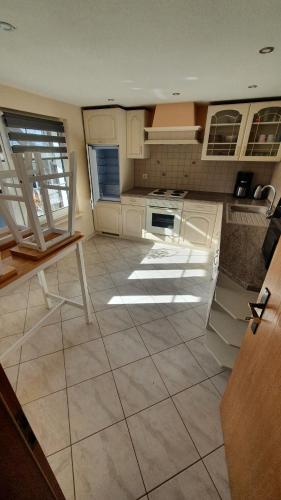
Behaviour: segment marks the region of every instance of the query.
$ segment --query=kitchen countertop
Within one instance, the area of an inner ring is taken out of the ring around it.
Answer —
[[[235,198],[232,194],[228,193],[224,193],[203,191],[194,191],[190,190],[183,199],[181,198],[176,198],[179,200],[186,200],[207,201],[224,203],[241,204],[248,204],[262,206],[267,206],[269,202],[265,199],[261,200],[256,200],[248,198]],[[148,197],[149,198],[148,194],[155,188],[135,187],[121,194],[121,196]],[[151,196],[151,198],[155,198],[155,196]]]

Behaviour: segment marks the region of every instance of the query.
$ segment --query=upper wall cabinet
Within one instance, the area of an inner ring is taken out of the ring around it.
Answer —
[[[241,160],[246,161],[279,161],[281,158],[281,102],[274,101],[272,102],[254,103],[250,105],[240,157]]]
[[[208,110],[202,154],[202,159],[215,160],[266,161],[280,161],[281,157],[281,101],[275,101],[271,102],[266,102],[231,105],[209,106]]]
[[[238,104],[236,105],[229,105],[209,106],[206,123],[202,154],[202,159],[221,160],[238,160],[242,144],[249,108],[249,104]]]
[[[149,113],[145,110],[131,110],[127,112],[127,157],[129,158],[142,159],[149,158],[149,147],[144,144],[144,128],[148,125],[149,117]]]
[[[126,126],[126,112],[119,108],[108,108],[106,109],[98,109],[84,110],[83,113],[86,141],[89,144],[96,144],[119,145],[122,139],[122,133]]]

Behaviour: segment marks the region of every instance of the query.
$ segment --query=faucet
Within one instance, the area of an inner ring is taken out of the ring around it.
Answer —
[[[275,198],[276,194],[276,190],[274,186],[272,185],[266,185],[261,189],[261,193],[262,192],[266,189],[272,190],[273,194],[273,197],[269,207],[268,208],[266,212],[266,217],[268,218],[272,216],[273,212],[273,205]]]

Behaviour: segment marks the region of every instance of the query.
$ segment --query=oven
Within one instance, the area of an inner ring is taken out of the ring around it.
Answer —
[[[146,231],[153,234],[161,234],[166,236],[175,237],[179,237],[180,233],[181,220],[182,214],[182,204],[176,202],[165,200],[148,200],[148,203],[146,215]]]

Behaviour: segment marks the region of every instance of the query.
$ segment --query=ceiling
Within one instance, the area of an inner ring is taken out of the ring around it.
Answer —
[[[0,31],[0,83],[9,85],[82,106],[113,104],[128,106],[147,105],[162,102],[229,100],[281,95],[281,4],[280,0],[164,0],[11,0],[0,0],[0,19],[12,23],[17,29],[11,32]],[[275,51],[268,55],[259,55],[258,50],[265,46],[275,46]],[[250,84],[257,84],[258,88],[248,89]],[[180,96],[173,96],[172,92],[179,92]]]

